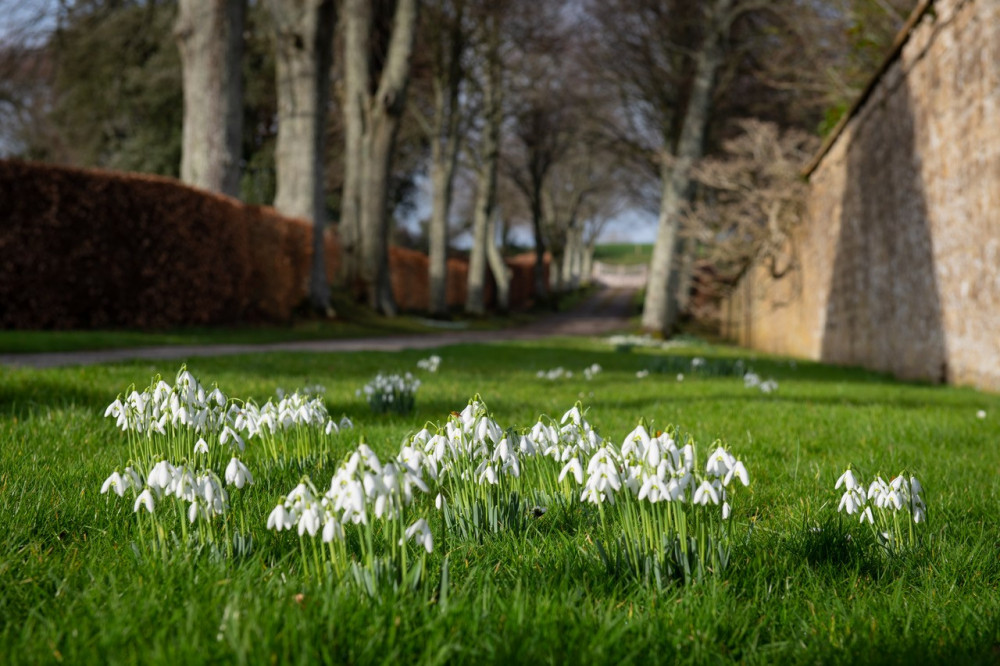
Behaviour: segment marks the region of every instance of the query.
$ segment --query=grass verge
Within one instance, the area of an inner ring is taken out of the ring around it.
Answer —
[[[133,382],[142,386],[157,372],[172,378],[177,364],[144,362],[42,371],[12,370],[0,374],[0,651],[7,663],[71,662],[277,662],[534,663],[742,662],[753,663],[995,663],[1000,635],[1000,559],[997,554],[1000,453],[1000,397],[966,389],[899,383],[875,373],[751,355],[740,349],[710,346],[619,351],[600,341],[555,340],[549,342],[444,347],[439,373],[423,375],[414,413],[374,416],[354,391],[379,371],[412,370],[422,353],[278,354],[199,359],[188,366],[204,382],[217,382],[225,391],[262,400],[279,388],[324,384],[329,411],[351,417],[357,428],[337,436],[336,446],[346,453],[362,434],[379,454],[397,450],[401,440],[430,421],[441,421],[479,392],[501,424],[530,426],[541,412],[558,417],[578,399],[589,408],[587,419],[617,444],[640,418],[683,426],[705,448],[718,437],[737,450],[750,471],[752,484],[731,517],[737,541],[728,569],[700,584],[652,588],[608,574],[601,565],[586,517],[554,511],[530,522],[527,530],[478,540],[447,539],[428,560],[429,577],[419,591],[364,595],[354,584],[306,579],[295,566],[299,537],[262,530],[268,512],[304,470],[323,484],[339,460],[316,461],[310,469],[261,469],[245,497],[247,512],[259,517],[253,551],[229,560],[179,550],[160,559],[136,555],[135,518],[129,507],[98,494],[102,481],[125,457],[125,440],[101,414],[117,393]],[[838,513],[834,481],[849,463],[866,476],[912,469],[923,482],[930,515],[921,548],[889,558],[870,546],[854,522]],[[696,354],[717,369],[737,359],[780,386],[773,394],[747,388],[736,376],[676,374]],[[535,373],[558,366],[576,371],[572,379],[538,380]],[[603,370],[588,382],[579,371],[595,362]]]

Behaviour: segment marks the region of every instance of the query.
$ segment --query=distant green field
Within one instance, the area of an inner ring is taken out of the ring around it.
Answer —
[[[637,244],[621,243],[600,245],[595,248],[594,259],[603,262],[616,264],[631,265],[644,264],[649,262],[652,254],[653,244]]]

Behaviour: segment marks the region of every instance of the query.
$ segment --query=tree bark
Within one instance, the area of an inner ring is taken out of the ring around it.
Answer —
[[[496,287],[496,307],[498,312],[507,313],[510,307],[510,282],[512,272],[505,262],[497,244],[495,216],[491,216],[487,231],[487,237],[486,252],[489,265]]]
[[[469,314],[480,315],[485,312],[485,281],[490,246],[495,246],[495,241],[490,232],[491,223],[495,209],[500,150],[500,135],[503,118],[503,92],[502,88],[503,68],[499,50],[500,46],[498,28],[494,22],[487,37],[486,53],[487,69],[483,82],[484,125],[480,150],[480,161],[477,173],[477,194],[474,206],[473,221],[473,239],[469,261],[465,310]]]
[[[362,148],[365,131],[364,112],[368,97],[369,67],[369,33],[372,22],[372,5],[367,2],[346,2],[342,24],[344,33],[344,93],[341,101],[345,132],[344,175],[341,205],[341,217],[338,229],[341,255],[340,276],[342,282],[359,297],[363,289],[361,274],[361,181],[364,165]]]
[[[356,183],[358,198],[357,225],[360,241],[360,278],[370,307],[389,316],[395,315],[397,311],[391,288],[388,259],[388,238],[390,217],[388,207],[388,183],[399,122],[405,107],[405,99],[409,76],[409,64],[416,28],[418,12],[418,0],[399,0],[394,14],[392,35],[375,94],[367,94],[368,75],[368,35],[371,29],[372,18],[370,0],[345,0],[345,79],[345,86],[349,96],[362,92],[360,131],[360,162],[346,167],[359,169]],[[347,105],[360,103],[352,99]]]
[[[447,291],[448,219],[451,206],[454,177],[461,140],[460,131],[460,88],[463,76],[462,57],[466,47],[466,37],[463,31],[464,3],[460,2],[454,4],[455,15],[449,17],[450,25],[438,27],[433,81],[434,93],[434,114],[431,139],[432,145],[431,165],[432,207],[429,228],[429,309],[431,315],[440,316],[448,312]]]
[[[182,138],[181,180],[194,186],[235,197],[239,197],[241,169],[243,102],[242,61],[246,0],[180,0],[178,8],[178,17],[174,32],[181,58],[183,83],[184,111]]]
[[[593,257],[595,249],[596,241],[586,245],[582,248],[581,265],[581,284],[585,286],[590,284],[592,280],[593,266]]]
[[[332,48],[336,17],[335,0],[268,0],[276,32],[278,119],[278,133],[275,154],[277,188],[274,205],[282,214],[311,220],[313,224],[313,255],[309,286],[310,303],[316,310],[329,313],[329,287],[326,274],[324,232],[326,213],[324,190],[324,129],[330,83],[329,75],[332,62]]]
[[[715,0],[709,10],[705,40],[697,54],[695,80],[685,113],[676,155],[664,162],[661,168],[662,190],[657,236],[650,264],[650,272],[642,315],[642,328],[668,335],[676,321],[670,307],[671,291],[676,289],[676,279],[671,279],[674,258],[681,210],[689,196],[691,185],[691,168],[702,155],[704,134],[710,115],[716,75],[724,59],[723,39],[730,20],[729,14],[734,0]]]

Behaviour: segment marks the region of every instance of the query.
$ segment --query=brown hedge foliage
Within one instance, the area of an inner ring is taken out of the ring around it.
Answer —
[[[245,206],[230,198],[190,188],[174,180],[152,176],[70,168],[16,161],[0,161],[0,325],[6,328],[92,328],[115,327],[158,328],[190,324],[205,325],[246,321],[287,319],[304,294],[310,252],[308,227],[303,222],[291,223],[270,209]]]
[[[231,198],[192,188],[172,179],[147,175],[78,169],[13,160],[0,160],[0,327],[32,329],[105,328],[157,328],[264,321],[285,322],[306,297],[312,250],[310,223],[281,216],[269,207],[247,206]],[[389,250],[394,295],[402,310],[427,310],[429,299],[426,254],[394,247]],[[512,307],[523,307],[532,299],[531,257],[512,259]],[[465,303],[467,262],[451,258],[448,263],[448,302],[455,307]],[[338,271],[339,248],[332,233],[326,235],[327,276],[332,282]]]

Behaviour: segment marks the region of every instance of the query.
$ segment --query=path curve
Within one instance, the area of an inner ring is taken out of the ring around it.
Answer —
[[[35,368],[87,365],[143,359],[157,360],[272,352],[310,352],[397,351],[407,349],[428,349],[456,344],[471,344],[518,340],[533,340],[556,336],[588,336],[605,335],[628,327],[631,303],[635,293],[633,289],[605,288],[592,295],[571,311],[551,315],[524,326],[511,329],[487,331],[448,331],[367,338],[299,341],[257,344],[178,345],[83,351],[13,354],[0,354],[0,365]]]

